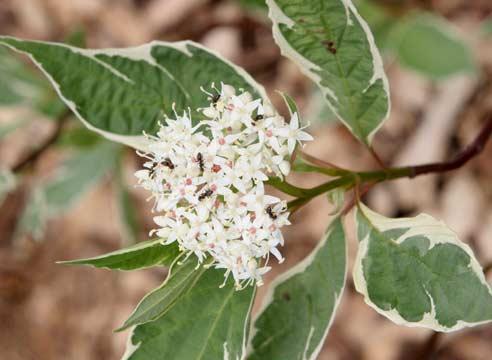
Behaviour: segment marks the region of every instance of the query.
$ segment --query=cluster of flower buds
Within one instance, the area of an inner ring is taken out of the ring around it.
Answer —
[[[268,261],[271,254],[280,262],[284,260],[278,249],[284,242],[280,227],[289,224],[286,203],[278,198],[265,194],[264,183],[270,175],[283,176],[289,173],[291,156],[298,142],[313,139],[300,126],[296,112],[288,123],[268,104],[259,99],[253,100],[248,91],[237,94],[233,87],[223,84],[219,90],[212,85],[211,93],[205,91],[211,103],[207,108],[197,109],[204,117],[194,125],[190,113],[175,114],[175,119],[166,118],[155,136],[146,135],[149,140],[148,151],[139,154],[148,160],[136,174],[140,185],[151,192],[155,211],[160,215],[153,218],[159,228],[153,231],[166,244],[177,242],[186,256],[195,255],[199,262],[225,270],[226,279],[232,274],[238,289],[253,283],[262,284],[262,275],[269,270]]]

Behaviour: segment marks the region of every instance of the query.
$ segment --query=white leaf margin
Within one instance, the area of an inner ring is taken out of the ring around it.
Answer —
[[[413,236],[424,235],[429,239],[430,243],[429,250],[438,244],[444,243],[456,245],[467,253],[470,258],[470,262],[469,266],[473,271],[492,296],[492,290],[485,277],[481,267],[476,259],[472,250],[468,245],[459,240],[457,234],[450,229],[443,221],[440,221],[427,214],[423,213],[413,218],[398,218],[394,219],[383,216],[373,211],[360,202],[359,208],[355,213],[356,230],[358,225],[356,214],[360,210],[367,219],[381,232],[395,229],[408,228],[410,229],[397,239],[396,243],[400,244],[408,238]],[[362,262],[368,252],[369,240],[369,234],[363,239],[359,239],[359,246],[354,265],[353,272],[353,279],[356,290],[364,296],[364,301],[377,312],[397,324],[409,327],[421,327],[442,332],[451,332],[491,322],[492,320],[487,320],[471,323],[460,320],[452,327],[445,327],[438,322],[435,316],[435,307],[433,299],[429,293],[427,294],[431,302],[431,312],[424,314],[422,320],[415,322],[410,322],[406,320],[394,309],[387,311],[381,309],[371,301],[368,294],[367,283],[364,276]]]
[[[146,137],[142,135],[123,135],[114,133],[100,129],[88,122],[77,110],[76,104],[71,100],[65,97],[61,91],[60,86],[35,58],[28,52],[19,49],[1,40],[8,39],[18,41],[26,41],[43,44],[63,47],[81,55],[89,58],[110,70],[115,76],[119,77],[128,82],[133,83],[130,79],[108,64],[96,58],[96,55],[119,56],[127,57],[132,60],[143,61],[163,71],[179,84],[169,71],[157,63],[150,53],[154,46],[161,46],[175,49],[190,57],[194,56],[188,51],[187,46],[191,46],[207,52],[235,70],[247,83],[257,90],[264,100],[269,102],[266,92],[263,86],[259,84],[242,68],[234,64],[216,52],[198,43],[189,40],[176,42],[154,41],[139,46],[124,48],[90,49],[83,49],[61,43],[57,43],[34,40],[24,40],[9,36],[0,36],[0,44],[18,53],[25,55],[37,66],[50,82],[58,95],[62,100],[77,117],[88,129],[101,135],[109,140],[123,144],[134,148],[138,150],[146,151],[149,143]],[[197,88],[200,86],[205,84],[197,84]]]
[[[288,17],[280,8],[274,0],[266,0],[269,10],[268,16],[272,20],[273,24],[272,30],[274,39],[281,51],[282,55],[288,58],[298,65],[302,73],[319,85],[321,77],[313,71],[321,71],[322,69],[317,65],[305,58],[291,46],[285,38],[280,30],[280,24],[284,24],[291,29],[295,24],[295,21]],[[350,27],[353,23],[349,15],[353,14],[362,27],[366,34],[373,60],[373,76],[367,85],[366,90],[380,78],[383,83],[383,87],[388,99],[388,107],[387,112],[376,128],[374,128],[365,140],[370,144],[374,136],[388,118],[391,110],[391,103],[389,82],[384,69],[382,58],[378,49],[373,35],[367,22],[361,17],[356,8],[350,0],[336,0],[342,2],[346,10],[347,24]],[[330,109],[337,117],[349,130],[353,130],[349,123],[341,117],[336,108],[330,102],[325,101]],[[324,97],[329,97],[338,102],[338,98],[331,89],[323,86],[319,86]]]
[[[269,286],[269,288],[262,301],[261,306],[256,315],[252,320],[251,325],[251,329],[246,354],[249,355],[254,351],[252,341],[257,332],[257,328],[255,326],[256,321],[264,312],[273,301],[274,294],[277,287],[294,276],[305,271],[308,266],[312,264],[319,250],[325,245],[329,238],[333,229],[334,222],[337,221],[335,217],[329,226],[322,239],[311,252],[311,253],[300,262],[288,270],[276,277]],[[345,246],[345,265],[343,282],[339,292],[335,294],[335,298],[333,310],[331,316],[324,333],[317,346],[311,355],[307,358],[307,352],[310,345],[310,341],[315,329],[312,327],[308,336],[305,347],[302,360],[316,360],[321,350],[335,317],[337,310],[342,298],[346,284],[348,268],[348,248],[346,243]]]

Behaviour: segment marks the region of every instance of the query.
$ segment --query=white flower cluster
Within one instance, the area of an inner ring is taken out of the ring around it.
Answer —
[[[237,95],[233,87],[222,84],[220,91],[212,85],[213,93],[208,93],[211,106],[199,110],[205,117],[194,127],[189,113],[175,114],[175,119],[166,118],[156,136],[149,136],[149,145],[147,153],[138,153],[149,160],[144,164],[145,169],[137,171],[136,175],[141,186],[150,191],[155,202],[154,210],[162,215],[153,218],[159,228],[153,231],[167,244],[177,241],[180,247],[188,256],[195,254],[200,264],[206,261],[208,266],[226,269],[226,280],[231,273],[239,289],[253,282],[262,285],[262,276],[271,268],[267,266],[270,253],[281,262],[283,258],[277,247],[284,242],[280,227],[289,224],[286,203],[278,198],[265,194],[263,182],[268,179],[267,174],[286,175],[290,172],[290,159],[297,142],[313,139],[299,125],[297,114],[293,115],[289,124],[268,104],[264,104],[260,99],[254,100],[247,91]]]

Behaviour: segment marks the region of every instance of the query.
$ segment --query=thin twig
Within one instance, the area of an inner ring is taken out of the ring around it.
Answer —
[[[340,213],[342,216],[347,215],[350,211],[360,200],[360,198],[366,194],[374,184],[375,183],[369,183],[361,186],[362,187],[358,191],[354,191],[353,197],[351,199],[344,207],[342,211]]]
[[[291,201],[289,205],[294,207],[301,206],[311,199],[328,191],[336,188],[343,187],[348,190],[359,182],[360,184],[369,183],[375,184],[380,182],[402,178],[413,178],[417,176],[433,173],[441,173],[454,170],[463,166],[469,161],[481,153],[492,134],[492,114],[489,114],[484,126],[472,143],[471,143],[449,161],[412,166],[389,168],[375,171],[351,172],[341,175],[334,179],[312,188],[307,189],[299,187],[280,181],[270,183],[278,189],[297,198]]]
[[[412,170],[411,178],[417,176],[430,173],[441,173],[457,169],[463,166],[470,160],[482,152],[492,134],[492,116],[490,113],[487,118],[485,125],[474,140],[452,159],[449,161],[410,167]]]
[[[54,132],[45,140],[45,142],[38,147],[32,152],[28,154],[23,158],[12,168],[12,172],[17,173],[21,172],[31,164],[36,162],[38,158],[56,142],[61,134],[65,123],[70,118],[71,114],[70,110],[66,110],[59,118],[56,123],[56,127]]]
[[[375,160],[378,165],[383,169],[385,169],[387,168],[385,164],[378,154],[377,153],[371,145],[369,148],[369,151],[372,156]]]

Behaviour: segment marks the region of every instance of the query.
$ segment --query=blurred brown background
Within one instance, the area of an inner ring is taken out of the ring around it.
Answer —
[[[0,207],[0,360],[41,360],[118,359],[123,353],[127,333],[111,333],[129,314],[140,298],[164,279],[165,270],[150,270],[122,273],[86,268],[72,268],[53,264],[57,260],[97,255],[123,246],[113,200],[110,195],[114,182],[109,176],[68,212],[49,222],[46,233],[40,241],[25,238],[13,240],[12,232],[30,187],[41,178],[49,175],[64,156],[63,150],[54,147],[42,155]],[[295,98],[312,124],[310,129],[316,139],[305,151],[326,160],[354,169],[370,169],[378,167],[369,153],[342,127],[324,118],[311,84],[290,61],[281,57],[271,37],[270,24],[261,11],[247,10],[236,1],[200,0],[0,0],[0,33],[27,38],[61,41],[76,28],[85,29],[88,47],[120,47],[139,44],[155,39],[171,41],[189,39],[201,42],[242,66],[267,88],[276,103],[280,104],[274,89],[285,91]],[[468,143],[479,130],[482,118],[492,107],[492,41],[476,35],[480,22],[492,13],[492,2],[488,0],[382,1],[396,12],[425,9],[447,17],[471,46],[480,68],[479,76],[459,75],[438,83],[404,69],[396,61],[387,61],[386,67],[390,80],[393,101],[391,117],[375,138],[375,148],[386,163],[397,165],[415,164],[447,159]],[[481,156],[456,172],[384,184],[373,188],[366,197],[368,205],[389,216],[411,215],[425,211],[446,222],[473,248],[484,267],[492,261],[492,142]],[[431,331],[396,326],[369,308],[355,291],[350,276],[338,314],[319,359],[492,359],[492,325],[435,337]],[[323,196],[297,213],[291,226],[286,231],[285,262],[269,274],[268,280],[303,258],[314,246],[324,231],[331,208]],[[54,124],[41,118],[6,137],[0,144],[0,164],[10,166],[53,132]],[[132,187],[131,191],[143,228],[140,239],[145,239],[152,222],[145,194]],[[6,123],[17,113],[33,114],[23,108],[0,109],[0,123]],[[316,176],[293,176],[291,181],[302,186],[313,186],[323,179]],[[139,165],[129,151],[125,167],[129,184],[133,184],[132,173]],[[351,268],[355,257],[356,244],[351,235],[349,252]]]

